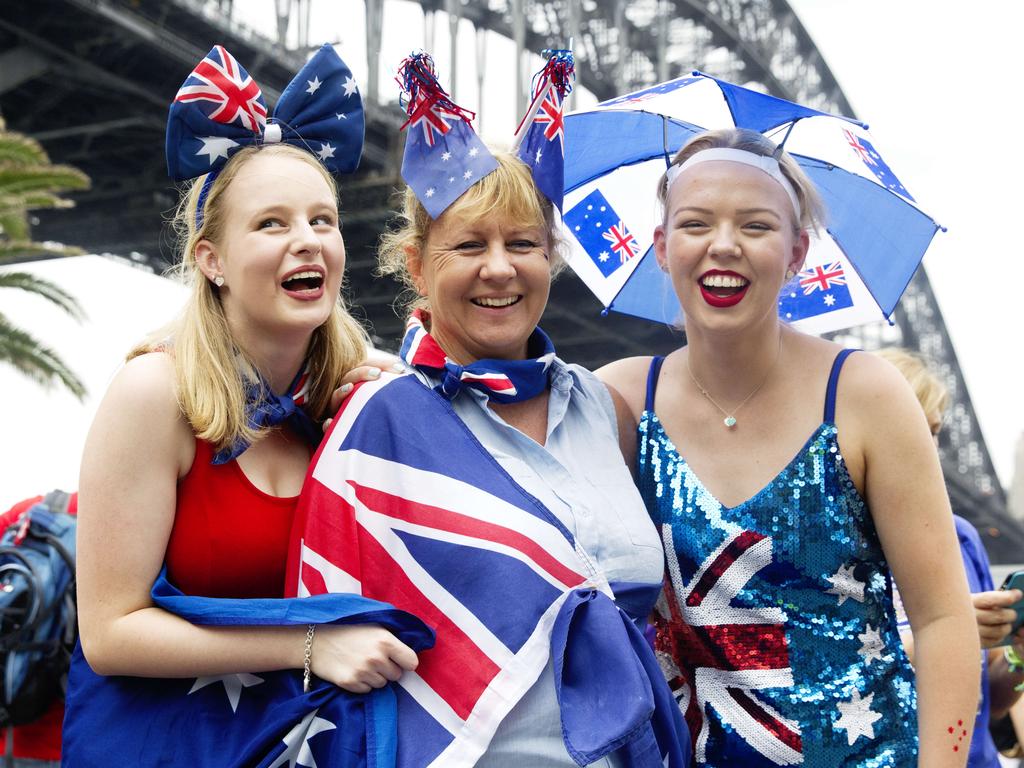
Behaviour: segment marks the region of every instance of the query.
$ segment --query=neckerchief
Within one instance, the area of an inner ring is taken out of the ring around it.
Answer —
[[[309,383],[309,365],[308,360],[284,394],[276,395],[262,376],[257,372],[255,380],[250,379],[246,385],[246,406],[248,425],[254,429],[264,429],[286,423],[312,446],[316,446],[322,437],[322,429],[304,410]],[[243,453],[251,444],[246,440],[238,439],[230,446],[216,453],[210,463],[216,465],[225,464]]]
[[[535,356],[522,360],[485,359],[463,366],[449,359],[444,351],[425,328],[425,322],[429,320],[429,313],[417,309],[408,321],[400,353],[401,358],[410,365],[426,373],[441,377],[443,382],[434,389],[449,401],[463,388],[472,388],[484,392],[494,402],[505,404],[529,400],[544,391],[548,385],[548,372],[555,356],[555,349],[549,337],[537,326],[527,343],[527,354]]]

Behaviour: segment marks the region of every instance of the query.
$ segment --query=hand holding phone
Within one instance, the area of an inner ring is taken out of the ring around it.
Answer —
[[[995,646],[1005,646],[1013,643],[1017,632],[1024,624],[1024,569],[1009,573],[1000,587],[1000,591],[1017,590],[1022,597],[1008,604],[1002,601],[1006,609],[1014,610],[1015,614],[1007,631],[1004,623],[1003,628],[1005,633],[1001,640]],[[975,600],[976,613],[978,617],[979,625],[982,624],[982,615],[977,600]],[[999,610],[996,606],[992,606],[992,610]],[[979,626],[979,631],[983,628]]]

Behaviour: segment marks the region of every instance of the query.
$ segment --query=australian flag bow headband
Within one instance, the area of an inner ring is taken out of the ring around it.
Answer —
[[[364,138],[364,113],[361,98],[351,71],[330,45],[325,44],[304,66],[283,92],[273,114],[269,116],[260,88],[248,73],[223,46],[216,45],[188,76],[178,91],[170,108],[166,138],[168,173],[175,181],[190,179],[219,169],[234,151],[248,145],[282,142],[304,149],[316,155],[331,173],[352,172],[358,166]]]

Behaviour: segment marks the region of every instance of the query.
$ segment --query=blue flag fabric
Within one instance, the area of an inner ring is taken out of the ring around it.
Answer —
[[[827,265],[814,267],[800,271],[790,282],[785,285],[779,299],[779,317],[787,321],[792,322],[838,310],[855,306],[849,289],[844,269],[839,261]]]
[[[411,110],[401,175],[432,218],[436,219],[457,199],[473,185],[497,168],[497,162],[470,125],[460,116],[449,113],[437,104],[431,105],[424,99]]]
[[[243,146],[280,141],[298,146],[317,156],[331,173],[351,173],[359,165],[364,135],[364,114],[361,99],[351,71],[330,45],[325,44],[306,64],[286,88],[270,118],[260,88],[246,71],[223,46],[216,45],[186,78],[170,107],[166,137],[168,174],[177,181],[194,178],[220,168],[232,153]]]
[[[634,236],[629,231],[622,219],[599,190],[594,190],[564,215],[565,224],[604,276],[608,277],[620,267],[639,255],[640,248]]]
[[[854,135],[850,130],[843,131],[851,148],[879,181],[889,189],[907,199],[913,201],[914,199],[876,150],[870,141],[863,137]]]
[[[651,648],[633,622],[645,620],[662,585],[608,585],[578,551],[572,534],[548,508],[518,485],[475,438],[444,397],[411,375],[383,375],[378,381],[361,383],[341,407],[313,464],[296,517],[296,529],[301,532],[301,552],[294,550],[289,571],[300,591],[315,594],[342,587],[388,602],[426,619],[437,632],[436,647],[421,656],[419,667],[398,680],[398,767],[473,765],[482,755],[504,717],[527,692],[552,657],[566,748],[582,764],[614,752],[625,768],[684,768],[690,759],[688,732]]]
[[[395,760],[395,693],[389,686],[364,695],[350,694],[329,683],[318,681],[307,694],[303,692],[301,671],[260,672],[177,679],[102,677],[91,671],[79,646],[71,663],[64,728],[63,765],[67,768],[87,768],[123,765],[135,768],[172,765],[205,768],[303,766],[367,768],[391,768]],[[162,572],[152,590],[155,604],[196,624],[210,626],[272,626],[374,623],[385,627],[418,652],[433,645],[433,633],[418,619],[383,603],[352,594],[335,594],[309,598],[237,600],[186,596],[172,586]]]

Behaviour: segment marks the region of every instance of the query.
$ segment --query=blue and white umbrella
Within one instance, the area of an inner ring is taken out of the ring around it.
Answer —
[[[566,116],[565,196],[563,222],[570,246],[568,263],[608,309],[658,322],[681,324],[682,312],[668,277],[659,269],[653,251],[653,232],[662,215],[656,199],[657,182],[672,157],[694,135],[710,128],[740,127],[760,131],[785,147],[816,185],[828,209],[826,231],[813,234],[805,269],[784,286],[779,299],[780,316],[805,332],[822,333],[889,318],[940,226],[917,206],[916,202],[878,153],[865,124],[805,107],[696,72]]]

